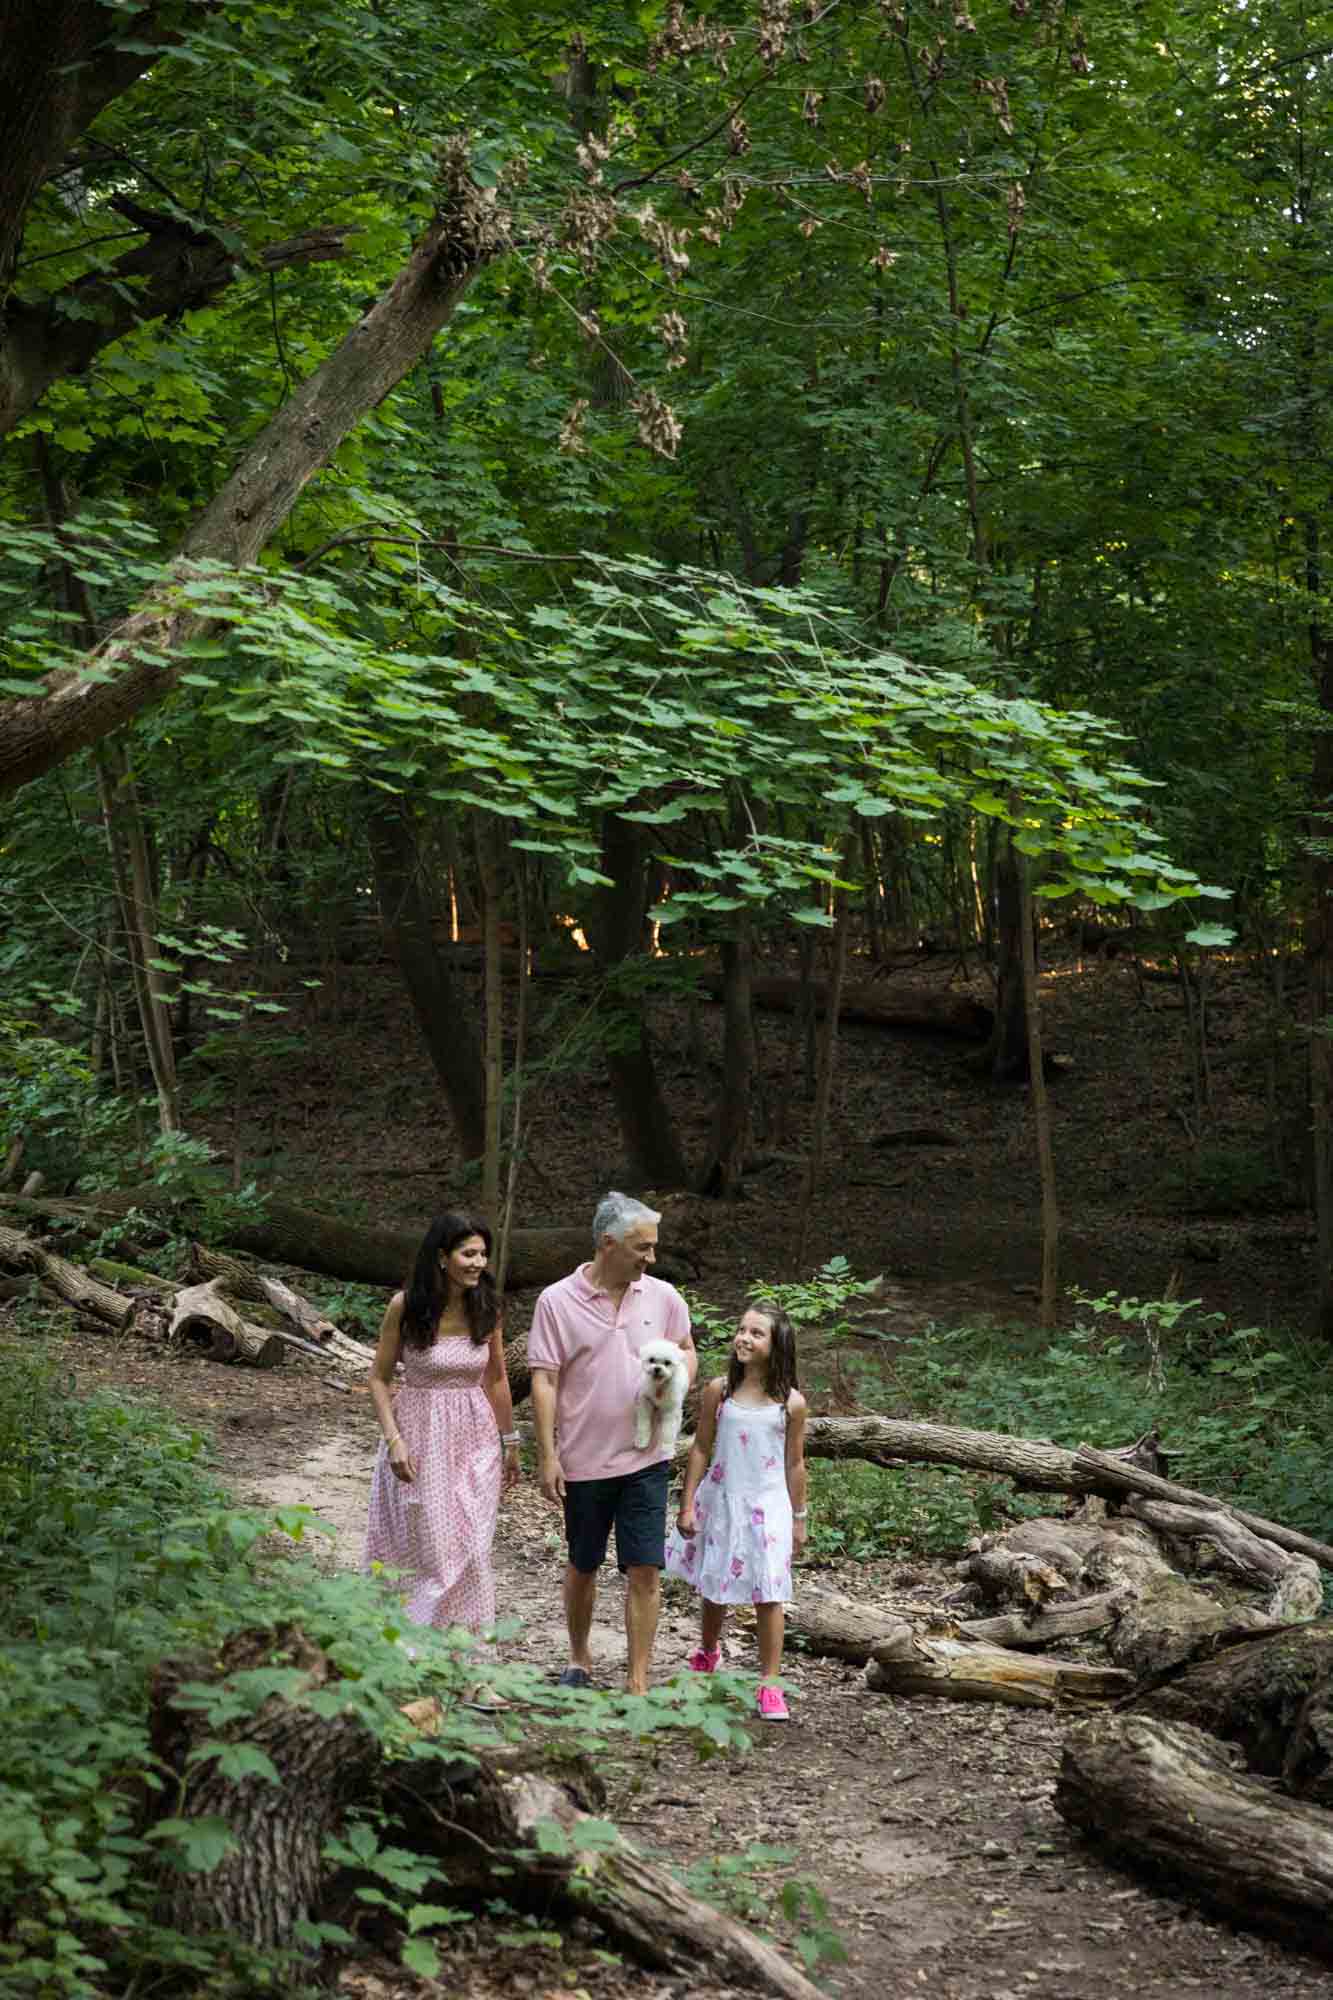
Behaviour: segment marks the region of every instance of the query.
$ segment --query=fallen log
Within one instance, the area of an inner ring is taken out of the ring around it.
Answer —
[[[119,1331],[127,1326],[135,1311],[134,1300],[104,1284],[70,1261],[47,1250],[19,1231],[0,1225],[0,1269],[13,1274],[31,1273],[78,1311],[88,1314]]]
[[[198,1284],[214,1281],[231,1296],[258,1305],[266,1305],[285,1319],[301,1340],[302,1347],[357,1371],[368,1372],[373,1360],[373,1350],[345,1334],[303,1297],[279,1280],[257,1272],[238,1260],[197,1242],[191,1242],[188,1263],[189,1274]]]
[[[362,1283],[397,1288],[406,1282],[426,1225],[407,1232],[349,1222],[266,1195],[252,1217],[228,1224],[224,1248],[279,1264]],[[89,1205],[65,1199],[22,1204],[16,1197],[0,1196],[0,1208],[84,1224],[94,1234],[132,1209],[175,1226],[197,1220],[197,1208],[173,1203],[160,1188],[151,1185],[103,1192]],[[508,1284],[515,1290],[544,1286],[567,1275],[593,1254],[588,1226],[545,1229],[516,1229],[512,1233]],[[668,1243],[654,1269],[671,1282],[693,1282],[699,1271],[687,1245]]]
[[[348,1705],[333,1700],[339,1674],[327,1656],[298,1631],[244,1633],[226,1641],[218,1662],[176,1661],[160,1669],[153,1686],[152,1742],[162,1767],[191,1777],[184,1809],[171,1787],[169,1812],[223,1820],[235,1844],[213,1868],[169,1881],[164,1915],[190,1934],[224,1933],[256,1946],[288,1945],[306,1916],[326,1912],[338,1883],[329,1881],[320,1849],[353,1801],[381,1803],[393,1817],[395,1838],[438,1862],[450,1887],[504,1898],[522,1907],[575,1913],[601,1927],[615,1943],[642,1963],[688,1978],[697,1987],[745,1988],[789,2000],[818,2000],[817,1990],[771,1946],[733,1918],[694,1897],[674,1874],[601,1825],[595,1843],[579,1844],[588,1793],[600,1791],[584,1760],[532,1749],[474,1748],[468,1756],[387,1757]],[[271,1693],[253,1713],[215,1726],[192,1693],[177,1703],[191,1682],[234,1679],[279,1661],[300,1677],[295,1700]],[[198,1741],[217,1738],[261,1752],[278,1779],[226,1777],[214,1760],[191,1761]],[[443,1712],[437,1702],[421,1700],[404,1712],[429,1740]],[[540,1829],[553,1824],[567,1837],[561,1854],[540,1843]]]
[[[474,1888],[548,1915],[553,1909],[592,1921],[639,1964],[686,1979],[692,1992],[747,1990],[779,1996],[779,2000],[819,2000],[818,1990],[770,1944],[721,1909],[694,1896],[674,1872],[646,1856],[622,1834],[580,1847],[579,1830],[588,1818],[578,1770],[541,1759],[530,1751],[485,1753],[475,1771],[461,1774],[450,1784],[448,1817],[461,1840],[446,1859],[452,1884],[464,1866]],[[410,1804],[425,1789],[427,1810],[440,1789],[428,1765],[407,1766],[388,1797],[410,1840],[439,1846],[439,1809],[414,1821]],[[540,1828],[554,1825],[566,1837],[567,1852],[550,1853],[537,1844]]]
[[[862,1665],[879,1656],[879,1648],[887,1648],[889,1658],[905,1634],[921,1628],[920,1614],[899,1615],[894,1609],[870,1607],[841,1593],[803,1582],[797,1599],[787,1610],[787,1631],[800,1637],[809,1652]],[[1120,1591],[1107,1591],[1026,1616],[1020,1611],[983,1619],[953,1619],[944,1611],[932,1615],[928,1622],[936,1630],[971,1643],[1022,1649],[1038,1648],[1104,1628],[1114,1622],[1123,1601]]]
[[[168,1338],[179,1343],[191,1338],[207,1346],[212,1358],[222,1361],[240,1361],[254,1367],[268,1369],[280,1364],[284,1345],[276,1333],[247,1324],[240,1315],[220,1294],[218,1280],[179,1291],[171,1303]]]
[[[1081,1444],[1074,1456],[1074,1472],[1082,1483],[1081,1490],[1099,1491],[1117,1498],[1125,1494],[1144,1496],[1225,1513],[1262,1539],[1276,1544],[1281,1549],[1308,1556],[1322,1568],[1333,1569],[1333,1547],[1219,1499],[1172,1482],[1103,1451]]]
[[[1021,1612],[1011,1612],[992,1617],[960,1621],[959,1630],[964,1637],[1014,1648],[1043,1647],[1102,1630],[1114,1624],[1126,1602],[1126,1592],[1117,1588],[1044,1608],[1027,1617]]]
[[[1328,1725],[1330,1700],[1333,1696],[1333,1618],[1249,1636],[1237,1633],[1219,1653],[1134,1696],[1131,1711],[1168,1722],[1188,1724],[1240,1747],[1251,1770],[1280,1780],[1289,1791],[1325,1806],[1333,1805],[1333,1736]]]
[[[1133,1676],[1119,1669],[1038,1656],[973,1641],[920,1633],[905,1627],[904,1635],[878,1643],[865,1670],[866,1687],[879,1692],[1046,1707],[1106,1702],[1130,1692]]]
[[[1136,1714],[1093,1718],[1069,1734],[1064,1749],[1054,1804],[1064,1818],[1119,1858],[1148,1870],[1154,1888],[1167,1876],[1189,1896],[1232,1918],[1258,1925],[1308,1949],[1328,1955],[1333,1944],[1333,1820],[1322,1808],[1276,1795],[1263,1780],[1236,1770],[1237,1753],[1195,1727]]]
[[[839,1022],[891,1030],[935,1033],[985,1043],[993,1029],[993,1011],[969,995],[946,990],[897,989],[879,983],[842,986],[838,1009]],[[806,1004],[801,980],[793,977],[763,976],[752,980],[751,997],[755,1007],[798,1014]],[[722,999],[723,981],[720,974],[705,973],[698,982],[698,991],[711,999]],[[827,1009],[827,983],[814,981],[809,992],[816,1017],[822,1019]]]

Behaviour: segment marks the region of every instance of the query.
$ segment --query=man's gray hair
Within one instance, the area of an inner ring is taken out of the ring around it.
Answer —
[[[622,1241],[628,1230],[640,1223],[657,1224],[661,1218],[659,1213],[634,1197],[612,1189],[605,1194],[595,1209],[593,1220],[593,1236],[594,1248],[599,1247],[603,1236],[609,1235],[618,1241]]]

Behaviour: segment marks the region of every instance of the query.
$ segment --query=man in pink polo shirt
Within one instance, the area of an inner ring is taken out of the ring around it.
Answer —
[[[562,1685],[587,1686],[590,1679],[589,1641],[599,1569],[614,1525],[618,1566],[626,1575],[627,1688],[644,1694],[660,1608],[660,1575],[664,1562],[669,1462],[660,1453],[635,1447],[634,1403],[639,1383],[638,1353],[647,1341],[668,1340],[680,1345],[693,1383],[698,1366],[685,1302],[674,1287],[650,1275],[661,1216],[630,1196],[612,1191],[598,1204],[593,1221],[594,1258],[543,1292],[537,1302],[528,1341],[541,1490],[550,1502],[563,1504],[569,1557],[563,1590],[571,1660],[561,1676]]]

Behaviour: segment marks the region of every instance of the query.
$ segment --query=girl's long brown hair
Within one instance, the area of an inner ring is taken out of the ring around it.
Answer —
[[[771,1342],[765,1382],[765,1393],[785,1410],[790,1394],[798,1388],[796,1340],[793,1323],[785,1312],[771,1301],[758,1297],[747,1302],[742,1313],[752,1311],[762,1315],[770,1324]],[[729,1398],[744,1378],[744,1367],[732,1351],[722,1400]]]

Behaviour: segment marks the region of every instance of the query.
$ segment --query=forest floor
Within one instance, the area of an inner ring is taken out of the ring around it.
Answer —
[[[753,1727],[750,1755],[701,1765],[684,1744],[619,1747],[606,1766],[611,1815],[643,1845],[688,1865],[764,1843],[788,1847],[824,1892],[849,1958],[819,1976],[843,2000],[929,1991],[935,2000],[1081,2000],[1096,1990],[1251,2000],[1333,1993],[1333,1968],[1210,1919],[1105,1864],[1056,1817],[1052,1801],[1064,1720],[1038,1711],[901,1700],[867,1692],[858,1670],[789,1652],[792,1723]],[[1203,1097],[1178,991],[1138,985],[1123,966],[1070,962],[1045,978],[1047,1042],[1071,1061],[1053,1091],[1067,1283],[1156,1297],[1170,1284],[1235,1320],[1299,1322],[1310,1294],[1310,1227],[1271,1148],[1271,1113],[1295,1087],[1292,1042],[1275,1034],[1262,985],[1244,967],[1216,973],[1208,998],[1210,1091]],[[961,1045],[853,1028],[845,1030],[827,1154],[834,1164],[812,1220],[810,1266],[841,1252],[861,1274],[890,1273],[899,1329],[1029,1315],[1039,1263],[1037,1184],[1026,1095],[983,1083]],[[271,1071],[256,1068],[237,1122],[220,1107],[210,1129],[220,1151],[240,1140],[239,1169],[316,1206],[409,1229],[459,1199],[430,1071],[388,966],[346,967],[313,998]],[[297,1366],[262,1375],[84,1337],[69,1357],[78,1384],[155,1395],[216,1439],[226,1482],[238,1503],[309,1503],[338,1530],[330,1560],[352,1565],[359,1557],[375,1431],[365,1394],[338,1395]],[[579,1222],[618,1172],[614,1119],[598,1073],[534,1092],[528,1111],[532,1150],[517,1218],[527,1225]],[[444,1987],[483,2000],[577,1992],[592,2000],[708,1993],[700,1984],[651,1977],[597,1955],[595,1936],[576,1931],[562,1951],[459,1938]],[[703,1234],[700,1294],[729,1312],[754,1278],[794,1278],[795,1169],[779,1163],[735,1206],[691,1203],[690,1226]],[[558,1523],[528,1478],[504,1509],[496,1553],[500,1608],[524,1621],[506,1654],[557,1670],[563,1660]],[[687,1144],[703,1149],[716,1090],[716,1009],[689,1024],[683,1008],[662,1021],[661,1069]],[[825,1565],[821,1579],[865,1599],[939,1601],[948,1566],[902,1559]],[[797,1151],[804,1141],[795,1028],[767,1016],[760,1026],[769,1106],[787,1117],[770,1146]],[[679,1671],[694,1639],[690,1605],[669,1585],[655,1664],[661,1679]],[[593,1641],[600,1674],[614,1686],[623,1657],[619,1581],[606,1575]],[[407,1995],[418,1983],[381,1961],[345,1974],[349,1995]],[[731,1637],[730,1664],[754,1670],[753,1633]],[[935,1144],[875,1143],[886,1132],[930,1127]],[[508,1331],[521,1330],[531,1299],[511,1300]],[[948,961],[910,977],[941,985]]]

